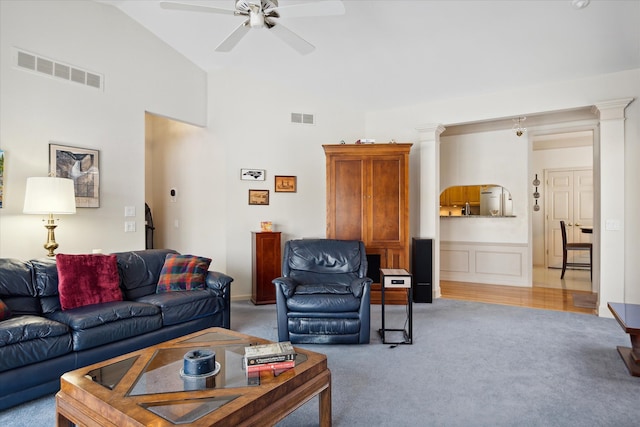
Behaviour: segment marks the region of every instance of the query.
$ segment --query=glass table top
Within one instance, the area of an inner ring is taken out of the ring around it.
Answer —
[[[254,344],[234,336],[216,332],[209,332],[177,343],[173,346],[160,347],[156,349],[131,385],[125,396],[138,396],[177,392],[258,386],[264,378],[273,378],[287,371],[271,371],[267,374],[263,373],[247,374],[243,362],[245,347]],[[145,403],[140,405],[175,424],[183,424],[192,422],[240,396],[238,395],[193,399],[183,399],[169,402]],[[142,356],[136,355],[129,358],[88,371],[86,377],[107,388],[113,390]],[[202,349],[214,350],[216,364],[220,365],[216,373],[196,376],[183,375],[185,353]],[[307,360],[306,355],[297,354],[295,364],[297,365]],[[216,341],[226,341],[217,346]]]

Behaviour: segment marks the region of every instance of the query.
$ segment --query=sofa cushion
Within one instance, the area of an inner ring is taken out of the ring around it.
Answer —
[[[66,310],[88,305],[122,300],[122,294],[119,287],[120,280],[118,272],[116,255],[73,255],[57,254],[56,261],[58,274],[61,309]]]
[[[72,347],[69,329],[66,325],[42,317],[30,315],[15,316],[0,323],[0,372],[22,366],[57,357],[70,352]]]
[[[145,250],[116,253],[121,280],[121,287],[127,300],[133,300],[146,295],[155,294],[159,276],[165,261],[166,255],[170,253],[177,253],[176,251],[165,249],[151,249]]]
[[[83,350],[145,333],[160,328],[162,324],[160,309],[154,305],[128,301],[114,301],[84,306],[73,309],[55,312],[48,315],[49,318],[69,326],[73,339],[73,347],[75,351]]]
[[[30,261],[34,272],[34,284],[36,293],[39,297],[42,313],[45,314],[55,311],[61,310],[58,288],[58,277],[57,266],[54,258],[43,258]]]
[[[8,306],[0,299],[0,321],[7,319],[11,316],[11,312]]]
[[[211,260],[210,258],[201,257],[190,255],[167,254],[161,271],[156,290],[157,293],[172,291],[182,291],[196,289],[205,289],[205,280]]]
[[[38,299],[34,298],[36,293],[32,280],[32,269],[30,263],[14,259],[5,258],[0,260],[0,297],[10,309],[13,315],[32,314],[36,315],[41,313]]]
[[[166,326],[185,322],[209,316],[213,316],[217,313],[224,311],[225,304],[223,299],[219,297],[217,291],[210,289],[203,290],[194,290],[186,292],[169,292],[154,294],[139,298],[137,301],[152,304],[159,307],[162,312],[163,325]]]

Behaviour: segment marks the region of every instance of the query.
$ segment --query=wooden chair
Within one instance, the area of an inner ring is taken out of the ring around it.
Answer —
[[[592,281],[592,243],[568,243],[567,240],[566,226],[564,221],[560,221],[561,228],[563,248],[563,263],[562,268],[561,279],[564,278],[565,272],[567,267],[588,267],[590,271],[590,276]],[[568,251],[589,251],[589,256],[590,260],[589,263],[575,262],[568,262]]]

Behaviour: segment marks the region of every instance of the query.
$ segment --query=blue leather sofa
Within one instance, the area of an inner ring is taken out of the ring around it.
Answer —
[[[59,378],[63,373],[209,327],[230,327],[230,285],[233,279],[219,272],[209,271],[206,278],[206,289],[156,294],[156,286],[167,254],[176,251],[157,249],[116,253],[123,301],[115,301],[62,310],[59,299],[57,267],[54,259],[23,261],[12,259],[0,259],[0,298],[10,309],[12,316],[0,322],[0,410],[57,391],[60,385]]]
[[[272,280],[276,287],[277,320],[279,340],[295,343],[310,343],[325,344],[370,343],[370,290],[372,279],[367,277],[367,263],[364,243],[360,241],[325,239],[288,240],[285,244],[282,266],[283,277]]]

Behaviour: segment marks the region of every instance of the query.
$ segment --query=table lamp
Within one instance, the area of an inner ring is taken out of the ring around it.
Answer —
[[[48,219],[44,226],[48,231],[47,242],[43,245],[48,252],[47,256],[51,257],[55,256],[54,251],[59,246],[55,239],[54,230],[56,226],[53,214],[76,214],[74,183],[72,179],[52,177],[29,177],[27,180],[23,213],[28,214],[48,214]]]

